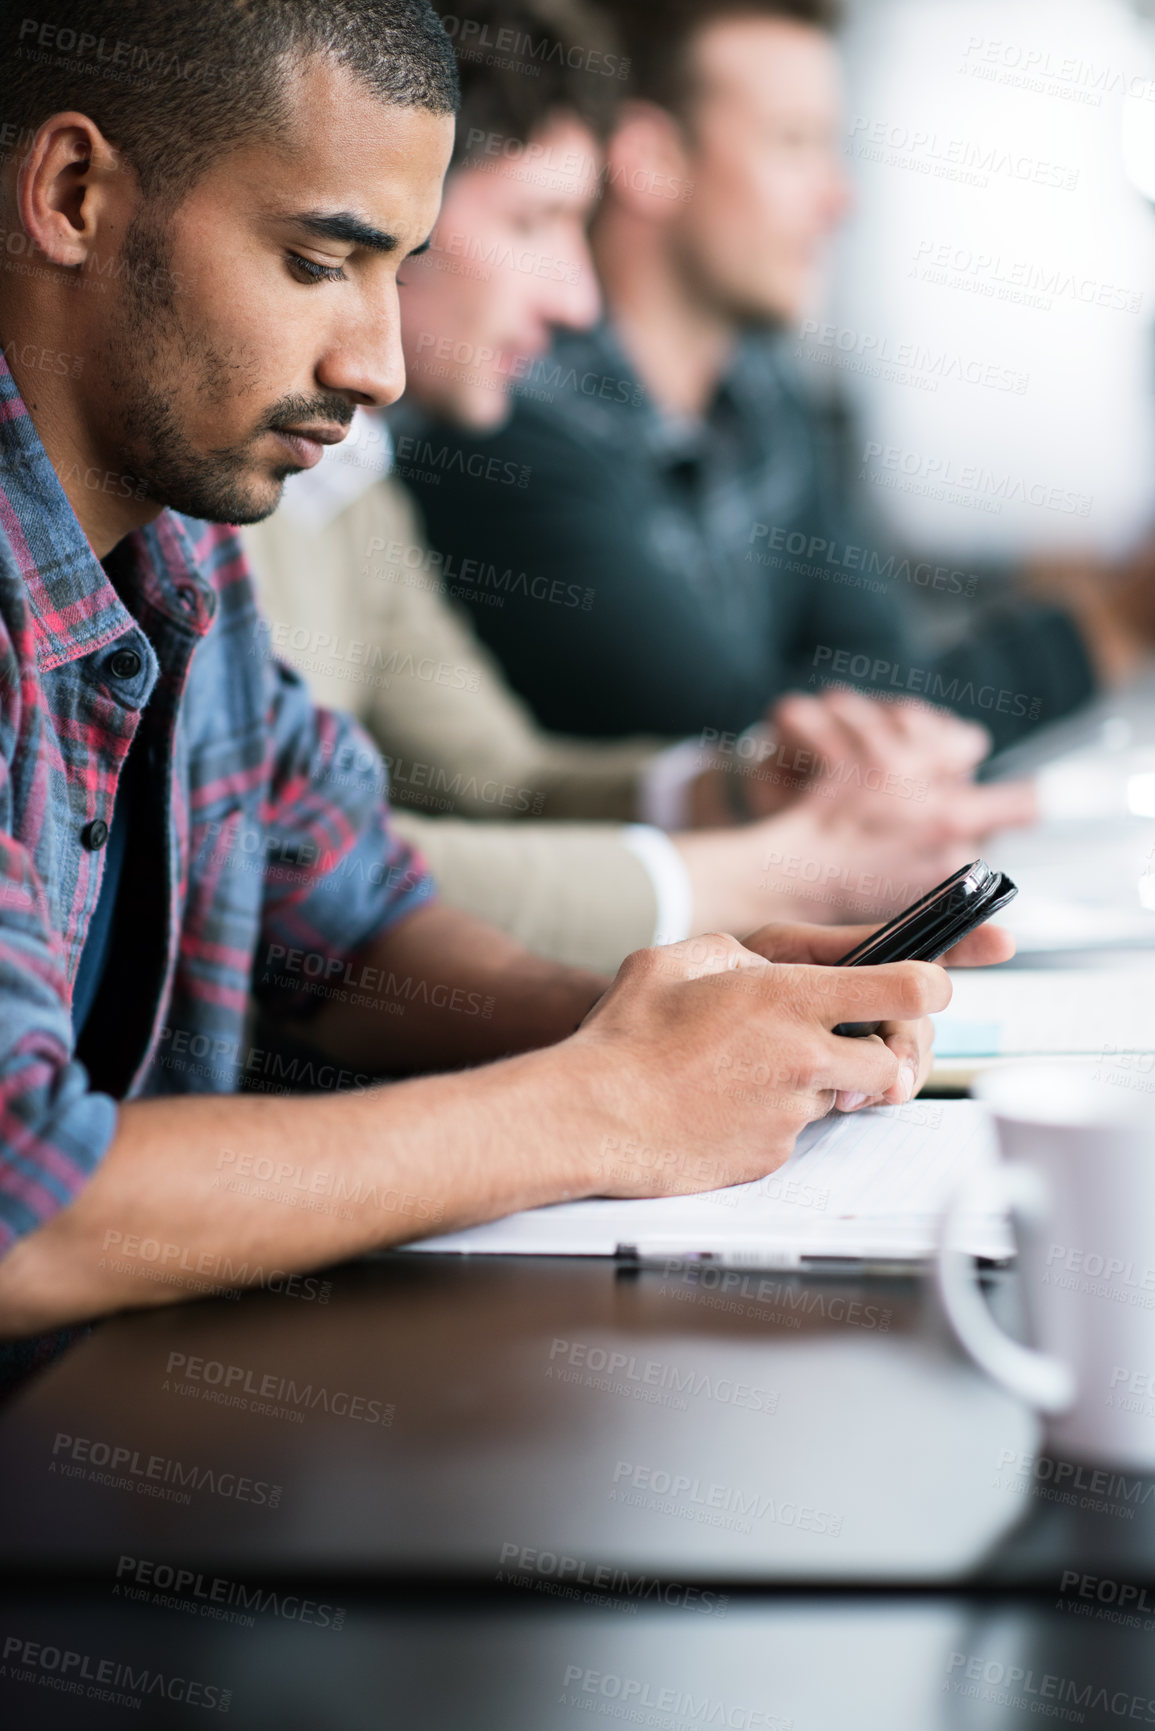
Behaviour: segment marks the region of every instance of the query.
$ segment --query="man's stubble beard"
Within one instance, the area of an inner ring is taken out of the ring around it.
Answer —
[[[169,249],[163,227],[143,215],[136,218],[126,233],[120,260],[125,273],[122,312],[107,339],[103,361],[122,469],[141,485],[141,496],[181,513],[214,522],[240,524],[260,521],[272,514],[280,501],[280,488],[270,495],[246,479],[252,460],[252,438],[240,446],[201,451],[194,447],[182,429],[179,404],[192,382],[196,401],[226,407],[234,393],[237,367],[205,341],[194,342],[181,325],[174,300]],[[288,461],[282,474],[270,470],[270,481],[277,483],[296,470]]]

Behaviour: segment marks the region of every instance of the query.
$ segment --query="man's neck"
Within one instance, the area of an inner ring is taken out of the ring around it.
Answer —
[[[63,320],[37,319],[33,335],[31,322],[16,308],[0,308],[0,348],[41,443],[96,557],[100,560],[129,533],[155,518],[160,509],[153,502],[136,497],[138,478],[126,473],[103,451],[87,424],[72,380],[47,367],[42,356],[71,353],[76,347]]]
[[[729,366],[738,336],[738,328],[728,317],[704,303],[668,254],[661,231],[610,207],[599,219],[594,238],[595,257],[615,331],[642,383],[659,406],[671,413],[698,419],[706,413]]]

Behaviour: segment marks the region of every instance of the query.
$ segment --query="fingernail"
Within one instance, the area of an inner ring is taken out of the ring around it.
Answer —
[[[900,1075],[903,1092],[903,1100],[908,1101],[913,1098],[916,1091],[918,1079],[916,1066],[911,1061],[905,1061],[900,1068]]]
[[[859,1092],[838,1092],[836,1103],[839,1110],[845,1112],[854,1110],[864,1103],[868,1097],[867,1093]]]

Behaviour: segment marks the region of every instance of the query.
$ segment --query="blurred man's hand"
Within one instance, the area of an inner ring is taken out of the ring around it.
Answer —
[[[738,931],[782,916],[824,922],[889,917],[982,852],[987,837],[995,831],[1031,823],[1037,814],[1034,788],[1028,783],[975,784],[972,773],[990,745],[986,730],[916,702],[886,703],[846,691],[815,696],[790,696],[771,712],[774,746],[760,757],[735,757],[730,773],[748,806],[765,814],[749,825],[691,833],[674,838],[691,876],[696,924]]]
[[[768,713],[767,730],[776,747],[769,761],[781,780],[751,778],[750,805],[761,816],[808,792],[821,791],[834,798],[842,787],[891,794],[900,786],[916,791],[937,780],[967,781],[990,750],[990,736],[983,726],[963,720],[914,699],[891,702],[846,690],[834,690],[815,696],[798,693],[785,695]]]
[[[841,788],[834,799],[821,783],[779,815],[734,828],[691,832],[673,838],[690,876],[695,929],[747,930],[773,919],[831,923],[891,916],[984,851],[984,838],[990,831],[1029,821],[1034,808],[1033,790],[1026,784],[973,785],[936,782],[919,800]]]
[[[766,842],[761,888],[766,897],[791,897],[791,917],[828,922],[893,915],[983,852],[990,832],[1029,822],[1034,811],[1034,791],[1028,784],[954,785],[944,782],[929,785],[922,799],[891,797],[891,811],[883,811],[884,795],[842,793],[833,801],[816,788],[778,818],[753,827],[764,832]]]
[[[911,828],[910,813],[901,818],[896,803],[924,805],[935,789],[962,801],[956,821],[960,836],[980,838],[996,828],[1033,821],[1034,801],[1027,787],[976,787],[973,773],[991,748],[987,729],[916,700],[886,701],[843,689],[815,695],[787,694],[769,712],[762,740],[755,729],[746,739],[749,748],[731,754],[717,773],[729,812],[743,811],[750,818],[768,817],[815,796],[846,807],[861,821],[869,817],[871,827]]]

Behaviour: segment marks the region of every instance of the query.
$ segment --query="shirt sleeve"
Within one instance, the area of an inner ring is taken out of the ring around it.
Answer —
[[[622,838],[623,844],[644,866],[652,884],[658,906],[652,944],[665,945],[680,942],[692,934],[694,923],[694,897],[689,872],[673,841],[662,829],[647,825],[635,824],[624,827]]]
[[[260,944],[253,989],[266,1007],[299,1014],[318,1009],[348,960],[377,936],[430,900],[435,889],[421,856],[395,832],[387,805],[388,775],[380,754],[365,731],[348,716],[314,706],[302,677],[279,661],[268,660],[271,683],[270,725],[272,769],[261,822],[266,853]]]
[[[0,667],[0,1256],[67,1205],[83,1187],[103,1157],[116,1129],[117,1107],[111,1097],[91,1090],[86,1069],[73,1058],[70,1001],[62,947],[50,921],[48,899],[29,852],[13,835],[13,806],[10,767],[17,740],[8,694],[17,689],[15,663],[8,650]]]
[[[653,944],[659,907],[654,880],[646,864],[625,843],[626,830],[617,825],[566,823],[497,824],[396,812],[396,827],[419,845],[431,861],[440,893],[447,904],[495,925],[540,956],[562,964],[614,974],[627,954]]]
[[[821,426],[811,424],[815,445],[813,516],[808,528],[806,572],[811,601],[792,651],[798,685],[814,689],[838,681],[888,697],[909,697],[947,708],[988,728],[995,752],[1004,749],[1035,728],[1059,719],[1091,699],[1098,685],[1088,651],[1075,620],[1061,609],[1017,595],[1014,570],[990,568],[989,586],[1003,591],[1002,599],[977,607],[969,629],[954,644],[930,650],[903,600],[903,586],[921,561],[900,554],[851,507],[849,484],[832,485],[838,463]]]

